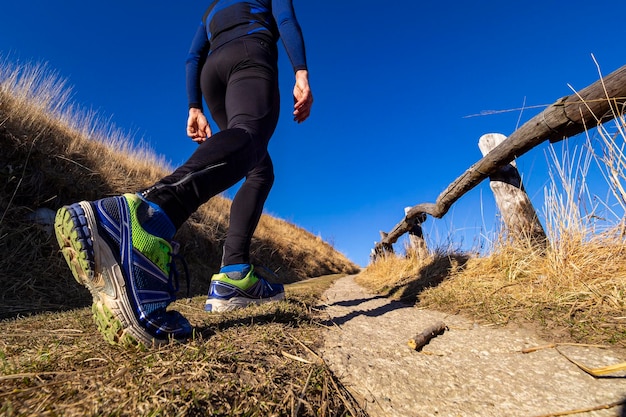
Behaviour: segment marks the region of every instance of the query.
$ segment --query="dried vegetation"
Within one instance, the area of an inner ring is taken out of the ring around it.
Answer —
[[[83,112],[69,102],[69,90],[58,76],[43,66],[15,64],[0,61],[0,270],[0,358],[0,414],[8,416],[35,415],[136,415],[336,416],[361,414],[350,396],[315,353],[320,336],[311,306],[336,275],[357,272],[356,266],[321,239],[288,222],[264,215],[253,243],[253,259],[274,270],[283,283],[295,283],[310,277],[329,276],[316,280],[317,285],[291,284],[286,302],[251,308],[242,312],[211,316],[202,311],[202,296],[177,301],[175,308],[186,314],[196,329],[196,337],[190,343],[145,350],[132,350],[107,345],[96,330],[90,313],[90,294],[74,281],[52,238],[48,217],[61,205],[85,199],[91,200],[143,188],[170,171],[164,162],[147,149],[131,145],[130,138],[94,114]],[[177,234],[191,272],[191,295],[204,294],[210,275],[217,270],[231,201],[217,196],[199,210]]]
[[[491,246],[489,253],[479,256],[462,253],[457,250],[437,249],[424,260],[407,251],[407,256],[388,256],[373,263],[358,277],[358,281],[372,290],[441,310],[469,315],[487,322],[499,324],[516,323],[535,327],[547,340],[611,344],[626,348],[626,254],[624,220],[626,209],[626,154],[626,121],[623,115],[587,133],[585,147],[576,147],[565,141],[560,154],[552,144],[547,153],[551,178],[546,188],[542,219],[549,241],[547,250],[535,250],[530,243],[508,238],[503,233]]]
[[[0,318],[33,312],[70,308],[87,303],[66,269],[47,228],[41,225],[50,213],[65,204],[139,190],[152,184],[171,170],[168,166],[145,147],[133,145],[133,141],[121,131],[105,123],[94,114],[82,112],[68,101],[68,89],[59,78],[44,67],[0,62],[0,190],[0,249],[3,253],[0,280],[4,290],[0,296]],[[273,270],[284,283],[296,282],[306,278],[336,273],[349,273],[357,271],[356,266],[322,239],[293,224],[264,214],[252,244],[252,260]],[[183,227],[176,236],[192,272],[192,294],[205,293],[208,280],[218,267],[229,214],[230,200],[217,196],[204,205]]]

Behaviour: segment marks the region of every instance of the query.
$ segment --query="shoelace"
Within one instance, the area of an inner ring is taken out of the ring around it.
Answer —
[[[176,261],[181,261],[179,262],[183,265],[183,269],[185,274],[187,298],[191,297],[190,296],[190,283],[188,265],[186,261],[183,256],[179,254],[180,244],[174,241],[171,241],[172,250],[170,253],[171,261],[169,265],[170,266],[169,283],[172,292],[178,292],[180,288],[179,281],[179,275],[180,275],[176,266]]]

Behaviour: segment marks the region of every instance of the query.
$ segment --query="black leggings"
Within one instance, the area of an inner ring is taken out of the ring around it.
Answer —
[[[178,229],[199,206],[214,196],[246,178],[232,202],[229,228],[224,246],[222,265],[250,263],[249,253],[252,236],[261,216],[264,204],[274,181],[273,165],[267,150],[268,143],[276,127],[279,114],[279,100],[276,44],[257,37],[245,37],[229,42],[209,54],[201,73],[201,86],[204,98],[220,131],[201,144],[187,161],[170,175],[162,179],[144,193],[147,199],[159,205]]]

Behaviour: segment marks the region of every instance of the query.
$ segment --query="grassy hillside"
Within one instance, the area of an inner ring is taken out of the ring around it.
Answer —
[[[37,312],[72,308],[90,304],[88,292],[74,282],[48,230],[33,220],[65,204],[135,191],[150,185],[171,171],[164,162],[143,148],[133,146],[125,134],[98,119],[96,115],[82,112],[67,100],[67,88],[61,80],[45,68],[33,66],[18,66],[4,61],[0,68],[0,148],[0,250],[3,255],[0,264],[0,284],[3,289],[0,299],[0,318]],[[320,238],[288,222],[264,214],[252,244],[252,260],[273,270],[285,284],[307,278],[330,274],[356,272],[357,267]],[[219,267],[222,244],[227,226],[230,201],[218,196],[201,208],[178,233],[175,239],[181,243],[183,253],[190,267],[192,294],[200,294],[206,291],[210,277]]]
[[[181,298],[171,306],[185,315],[194,327],[194,337],[186,343],[145,350],[108,345],[96,329],[91,314],[89,292],[74,281],[56,245],[56,241],[44,220],[61,205],[84,199],[91,200],[147,186],[169,171],[163,162],[149,152],[132,146],[126,135],[101,122],[95,115],[82,113],[67,102],[67,88],[59,78],[40,66],[17,66],[3,61],[0,65],[0,281],[0,387],[0,416],[42,415],[189,416],[220,415],[247,416],[329,416],[362,415],[355,401],[315,353],[320,343],[319,328],[312,307],[321,294],[340,274],[357,272],[357,267],[325,242],[297,226],[270,216],[263,216],[252,246],[254,260],[272,269],[286,284],[286,300],[224,314],[207,314],[202,307],[211,274],[219,267],[222,242],[227,225],[230,200],[218,197],[201,208],[176,235],[191,271],[192,298]],[[302,283],[298,282],[309,277],[319,278]]]

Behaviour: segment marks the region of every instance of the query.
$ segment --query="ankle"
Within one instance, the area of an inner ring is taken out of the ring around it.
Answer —
[[[225,273],[230,279],[237,280],[245,278],[251,270],[251,265],[246,263],[241,264],[234,264],[222,266],[219,272],[221,273]]]
[[[164,239],[168,241],[172,240],[176,232],[176,227],[162,208],[157,204],[146,199],[140,194],[135,194],[140,198],[141,202],[137,210],[137,217],[142,227],[149,233],[153,235]]]

